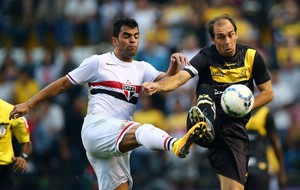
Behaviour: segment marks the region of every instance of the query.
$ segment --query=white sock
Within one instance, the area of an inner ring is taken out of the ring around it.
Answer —
[[[173,143],[177,140],[176,138],[172,137],[164,131],[150,124],[143,124],[136,130],[135,135],[137,142],[142,145],[149,149],[154,150],[168,150],[168,151],[172,150]]]

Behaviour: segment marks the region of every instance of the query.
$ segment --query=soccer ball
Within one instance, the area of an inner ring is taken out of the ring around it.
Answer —
[[[248,114],[251,110],[253,106],[254,102],[254,96],[252,92],[247,86],[240,84],[235,84],[226,88],[221,97],[221,105],[224,112],[230,116],[235,118],[239,118],[244,116]]]

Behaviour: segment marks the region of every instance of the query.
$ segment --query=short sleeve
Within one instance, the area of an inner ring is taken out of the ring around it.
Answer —
[[[153,82],[160,73],[163,73],[160,71],[156,70],[154,66],[153,66],[149,63],[143,61],[142,64],[143,64],[145,73],[144,78],[144,82]]]
[[[98,73],[99,67],[99,57],[98,55],[94,55],[90,57],[83,60],[79,67],[78,67],[71,71],[67,74],[67,78],[74,84],[76,84],[83,85],[83,84],[91,81],[95,78],[97,73]]]
[[[27,123],[27,121],[25,117],[21,117],[15,120],[12,120],[11,125],[13,135],[14,135],[19,143],[23,143],[31,141],[30,140],[30,134],[29,127]]]
[[[259,85],[266,82],[270,80],[271,78],[266,66],[265,62],[262,57],[257,50],[255,57],[253,68],[253,78],[255,81],[256,85]]]

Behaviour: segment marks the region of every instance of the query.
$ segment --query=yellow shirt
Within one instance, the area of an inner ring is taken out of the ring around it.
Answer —
[[[166,121],[167,125],[168,123],[169,129],[168,133],[170,133],[170,135],[178,134],[183,135],[185,134],[187,129],[186,124],[187,112],[183,112],[179,113],[173,113],[168,116]]]
[[[0,100],[0,165],[7,165],[13,162],[11,157],[14,157],[14,152],[12,142],[13,135],[21,145],[21,143],[29,142],[30,140],[30,135],[28,125],[26,119],[23,117],[16,119],[9,120],[9,114],[13,108],[13,105],[10,104],[1,99]]]
[[[26,101],[34,95],[40,90],[40,88],[38,84],[35,80],[29,79],[27,82],[21,81],[20,80],[16,81],[14,88],[14,93],[15,103],[21,103]]]
[[[134,121],[137,122],[144,124],[146,123],[151,124],[166,131],[167,131],[167,129],[165,123],[165,117],[164,113],[160,110],[156,109],[151,109],[149,110],[139,110],[134,113],[133,118]]]

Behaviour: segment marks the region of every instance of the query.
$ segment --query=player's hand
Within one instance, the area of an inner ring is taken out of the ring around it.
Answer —
[[[25,115],[29,112],[30,108],[28,107],[26,103],[22,103],[22,104],[15,105],[12,111],[10,112],[9,119],[16,119]]]
[[[14,162],[13,169],[13,171],[17,173],[21,173],[26,172],[28,168],[28,164],[24,158],[20,156],[18,157],[14,157],[12,158]]]
[[[186,65],[190,65],[187,57],[186,57],[181,53],[176,53],[172,54],[170,60],[172,65],[173,64],[175,63],[180,64],[185,66]]]
[[[155,93],[157,92],[157,83],[153,82],[145,82],[142,84],[142,88],[145,94],[149,96],[150,96]]]

